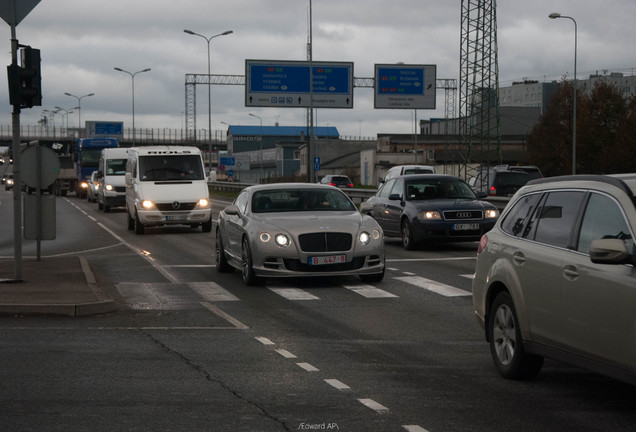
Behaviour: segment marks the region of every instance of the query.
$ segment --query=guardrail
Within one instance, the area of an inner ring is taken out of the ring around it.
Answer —
[[[214,181],[210,181],[208,184],[211,195],[215,192],[233,192],[238,193],[245,188],[252,185],[247,183],[224,182]],[[351,189],[342,189],[352,200],[354,204],[359,205],[371,197],[376,194],[377,190],[373,189],[358,189],[355,188]],[[493,204],[501,211],[506,206],[510,199],[509,197],[493,197],[486,197],[484,200]]]

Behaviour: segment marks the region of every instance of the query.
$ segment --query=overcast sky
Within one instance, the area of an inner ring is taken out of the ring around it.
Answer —
[[[148,68],[153,70],[135,76],[135,123],[138,128],[185,128],[185,74],[207,72],[207,45],[204,39],[184,33],[185,28],[210,37],[231,29],[233,34],[211,40],[212,74],[245,75],[245,59],[288,60],[306,60],[309,0],[236,0],[228,1],[198,0],[42,0],[17,28],[18,42],[41,50],[43,106],[22,110],[22,125],[37,124],[43,109],[54,110],[57,105],[69,110],[77,105],[77,99],[63,95],[67,92],[79,96],[95,92],[81,101],[82,120],[123,121],[126,128],[132,126],[131,77],[112,68],[117,67],[133,72]],[[581,77],[606,70],[633,75],[636,62],[633,34],[636,6],[635,0],[510,0],[497,2],[500,87],[523,79],[558,80],[574,71],[574,23],[568,19],[551,20],[547,16],[554,11],[575,18],[578,25],[578,52],[577,75]],[[420,0],[313,0],[313,57],[315,61],[335,61],[354,62],[354,77],[373,77],[375,63],[436,64],[438,78],[459,78],[461,1]],[[353,109],[323,109],[318,111],[317,124],[337,127],[341,135],[374,136],[378,133],[412,133],[414,129],[413,110],[373,109],[373,89],[355,88]],[[226,130],[225,124],[258,125],[258,120],[247,113],[262,117],[264,125],[304,125],[306,110],[244,107],[244,86],[212,86],[212,122],[214,130]],[[202,86],[197,86],[197,129],[207,129],[207,90]],[[0,125],[11,125],[11,108],[8,103],[6,76],[3,72],[0,87],[0,101],[5,101],[0,113]],[[436,110],[417,110],[419,120],[444,116],[444,91],[438,91]],[[10,27],[4,24],[5,65],[10,63]],[[76,112],[69,115],[70,124],[75,127],[79,120]],[[62,116],[56,115],[54,122],[62,125]]]

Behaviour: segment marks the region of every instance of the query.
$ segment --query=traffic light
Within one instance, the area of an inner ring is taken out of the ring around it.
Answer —
[[[41,106],[42,95],[41,88],[40,50],[29,47],[25,47],[20,50],[21,66],[15,65],[7,66],[9,89],[9,97],[11,105],[18,105],[22,108],[30,108],[34,106]]]

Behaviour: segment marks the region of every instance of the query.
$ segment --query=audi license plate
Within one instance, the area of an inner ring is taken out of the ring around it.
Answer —
[[[334,255],[330,256],[308,257],[308,265],[324,265],[331,264],[346,263],[346,255]]]
[[[187,215],[170,215],[166,216],[166,221],[186,221],[187,219]]]
[[[457,231],[470,230],[478,230],[479,228],[479,224],[477,223],[471,223],[459,224],[459,223],[453,225],[453,230]]]

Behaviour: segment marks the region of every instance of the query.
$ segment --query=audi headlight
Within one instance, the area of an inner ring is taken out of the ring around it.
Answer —
[[[155,206],[153,202],[149,200],[145,200],[141,202],[143,208],[149,210],[149,209],[153,209]]]
[[[421,211],[417,214],[419,219],[428,220],[440,220],[442,219],[441,214],[437,211]]]
[[[485,217],[486,219],[490,219],[497,218],[499,215],[499,211],[496,209],[486,209],[485,212]]]

